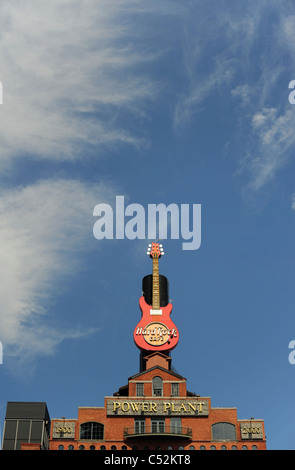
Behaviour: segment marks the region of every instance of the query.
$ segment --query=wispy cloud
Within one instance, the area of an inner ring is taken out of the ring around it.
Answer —
[[[253,154],[249,163],[249,168],[251,175],[251,180],[249,186],[255,190],[258,190],[271,181],[276,176],[278,171],[284,166],[291,156],[291,150],[295,144],[294,121],[294,113],[290,106],[285,111],[280,114],[276,108],[269,108],[265,107],[260,111],[253,115],[252,122],[253,130],[257,137],[256,146],[256,150],[253,149]]]
[[[95,204],[101,200],[106,201],[110,199],[110,190],[102,185],[91,186],[72,180],[44,180],[35,184],[2,193],[0,197],[0,297],[1,301],[0,312],[0,337],[5,349],[5,358],[17,357],[20,362],[46,354],[51,354],[63,339],[80,337],[88,333],[87,328],[80,330],[72,325],[67,328],[62,322],[58,326],[54,323],[50,323],[47,313],[52,309],[51,315],[54,319],[54,305],[52,301],[52,292],[56,296],[63,281],[74,273],[80,265],[81,257],[91,248],[92,234],[92,211]]]
[[[4,102],[0,110],[0,133],[1,147],[0,166],[12,164],[12,157],[28,155],[53,159],[73,159],[84,156],[81,148],[95,146],[97,155],[106,148],[121,144],[140,146],[144,143],[144,138],[135,126],[132,130],[126,126],[121,116],[124,111],[134,118],[142,117],[145,113],[144,104],[147,100],[153,99],[157,92],[156,86],[144,67],[158,55],[138,46],[139,30],[133,27],[136,15],[142,13],[137,2],[130,0],[123,1],[93,0],[78,2],[74,0],[42,2],[35,0],[13,1],[0,3],[0,29],[1,65],[0,76],[4,89]]]
[[[238,72],[247,68],[249,50],[258,34],[260,21],[263,16],[259,5],[249,8],[242,9],[233,5],[228,6],[223,11],[220,7],[220,3],[216,2],[217,8],[204,8],[201,3],[196,2],[188,8],[190,14],[187,18],[186,26],[184,30],[183,53],[183,69],[187,80],[185,90],[178,95],[174,114],[174,123],[175,129],[180,129],[189,122],[194,115],[204,109],[208,97],[217,96],[221,89],[223,94],[226,87],[230,89],[237,78]]]
[[[283,5],[270,0],[242,8],[240,4],[233,3],[222,10],[219,2],[216,11],[204,9],[201,3],[191,4],[191,19],[186,24],[183,51],[183,63],[186,80],[186,89],[177,95],[174,116],[174,129],[181,130],[189,123],[193,122],[193,117],[208,107],[214,112],[214,100],[216,104],[216,113],[220,112],[223,100],[227,98],[232,101],[232,111],[236,118],[236,124],[233,128],[232,138],[235,142],[235,151],[236,165],[240,169],[239,174],[247,174],[248,182],[242,182],[247,191],[258,191],[275,178],[279,171],[292,158],[291,149],[295,143],[294,134],[294,110],[288,107],[287,92],[288,80],[295,77],[290,76],[286,79],[288,60],[290,73],[294,70],[295,56],[293,48],[295,24],[294,6],[290,1]],[[242,141],[246,143],[243,152],[237,151],[239,143],[236,135],[243,131]]]

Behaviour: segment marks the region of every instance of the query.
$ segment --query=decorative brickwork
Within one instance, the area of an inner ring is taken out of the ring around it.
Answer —
[[[229,408],[211,407],[211,397],[202,397],[187,391],[185,378],[175,373],[170,369],[170,361],[161,354],[153,353],[150,358],[146,358],[146,370],[134,375],[128,379],[128,384],[115,393],[113,397],[105,397],[104,407],[79,407],[77,419],[52,419],[51,430],[50,449],[118,450],[173,449],[195,450],[226,449],[230,450],[251,449],[266,450],[264,423],[262,419],[238,420],[236,408]],[[154,396],[153,380],[156,376],[161,384],[161,396]],[[95,425],[88,424],[89,431],[86,435],[81,433],[81,426],[86,423],[100,423]],[[136,396],[138,390],[143,391],[143,396]],[[144,386],[137,387],[137,383]]]

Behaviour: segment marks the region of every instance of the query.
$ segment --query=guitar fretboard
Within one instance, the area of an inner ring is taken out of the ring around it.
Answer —
[[[159,267],[158,258],[154,257],[153,260],[153,269],[152,296],[152,303],[153,309],[160,309],[160,298],[159,277]]]

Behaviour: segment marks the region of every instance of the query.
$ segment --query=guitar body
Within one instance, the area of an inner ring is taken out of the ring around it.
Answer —
[[[141,319],[134,330],[134,339],[136,346],[142,350],[149,351],[170,351],[177,345],[179,338],[179,334],[177,329],[170,317],[172,309],[172,304],[168,303],[166,306],[155,309],[150,305],[147,304],[143,296],[139,300],[139,304],[142,315]]]

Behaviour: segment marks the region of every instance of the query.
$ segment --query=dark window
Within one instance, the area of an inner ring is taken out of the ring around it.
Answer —
[[[181,427],[181,418],[179,417],[171,417],[170,422],[170,432],[173,433],[181,433],[182,428]]]
[[[134,433],[137,434],[144,434],[145,430],[145,420],[140,418],[135,418],[134,423]]]
[[[162,378],[157,376],[158,377],[154,377],[152,382],[153,384],[153,396],[162,396],[163,392],[163,383]]]
[[[177,397],[179,396],[179,384],[177,383],[172,383],[171,386],[171,392],[172,396]]]
[[[31,429],[30,442],[32,443],[36,442],[40,442],[42,434],[43,426],[43,422],[39,421],[32,421],[31,425]]]
[[[68,450],[74,450],[74,446],[73,445],[69,445]]]
[[[152,433],[161,433],[165,432],[165,418],[152,418],[151,421],[151,429]]]
[[[18,429],[18,433],[17,437],[19,441],[24,442],[29,442],[30,432],[30,421],[19,421]]]
[[[10,439],[14,441],[15,439],[16,434],[17,422],[16,420],[6,420],[5,423],[5,439],[10,440]]]
[[[144,383],[136,383],[136,396],[144,396]]]
[[[230,423],[222,422],[218,423],[216,423],[212,425],[212,439],[215,440],[227,440],[229,441],[236,440],[236,432],[235,425]]]
[[[64,446],[63,445],[59,445],[58,448],[58,450],[64,450]]]
[[[80,431],[80,439],[98,440],[102,440],[104,436],[104,428],[103,424],[95,422],[88,422],[81,424]]]
[[[95,446],[93,445],[92,444],[89,448],[89,450],[95,450]]]

